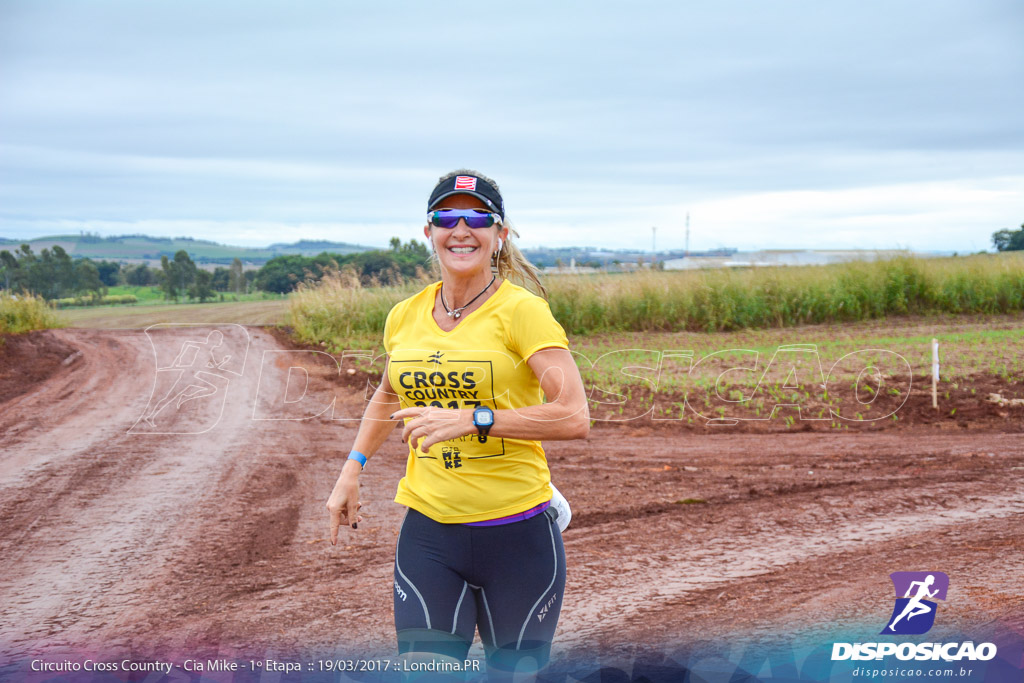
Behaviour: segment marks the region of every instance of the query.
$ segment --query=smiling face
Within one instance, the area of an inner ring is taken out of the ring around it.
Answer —
[[[452,277],[471,279],[484,275],[490,275],[491,254],[497,249],[497,240],[507,238],[508,228],[497,226],[473,229],[467,226],[465,220],[460,220],[454,228],[442,228],[427,224],[424,229],[425,236],[432,242],[444,274]],[[482,201],[471,195],[457,194],[446,198],[434,209],[473,209],[490,210]]]

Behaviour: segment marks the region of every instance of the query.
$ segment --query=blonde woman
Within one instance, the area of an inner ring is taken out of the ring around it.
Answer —
[[[461,168],[440,178],[428,199],[425,231],[439,266],[441,279],[392,308],[384,328],[384,344],[388,357],[382,381],[366,410],[350,455],[328,501],[332,545],[342,524],[358,528],[359,475],[397,422],[404,422],[402,437],[409,447],[406,472],[394,501],[408,508],[397,542],[394,575],[395,624],[400,653],[408,659],[426,659],[454,667],[465,658],[477,628],[486,650],[489,674],[538,669],[546,664],[564,595],[565,558],[542,441],[585,438],[590,428],[583,385],[562,327],[555,321],[544,298],[511,281],[516,280],[544,294],[535,269],[512,242],[503,199],[496,182],[475,171]]]

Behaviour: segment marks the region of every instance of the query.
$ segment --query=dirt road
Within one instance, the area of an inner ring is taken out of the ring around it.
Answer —
[[[278,337],[259,327],[221,326],[123,330],[66,329],[35,334],[32,348],[9,349],[0,410],[0,558],[0,658],[9,659],[59,652],[179,656],[356,653],[366,655],[393,651],[390,578],[395,536],[403,510],[390,501],[405,462],[396,432],[362,478],[366,522],[330,547],[324,503],[351,443],[356,423],[330,417],[359,414],[358,376],[339,376],[323,356],[287,354]],[[596,651],[630,653],[737,634],[754,637],[858,629],[877,634],[892,607],[891,571],[943,570],[952,580],[937,632],[979,628],[994,621],[1024,633],[1024,593],[1020,588],[1020,559],[1024,546],[1024,422],[1016,434],[934,427],[873,433],[695,434],[643,425],[595,426],[587,442],[551,443],[548,450],[555,481],[574,505],[574,523],[565,535],[569,577],[555,657],[581,656]]]

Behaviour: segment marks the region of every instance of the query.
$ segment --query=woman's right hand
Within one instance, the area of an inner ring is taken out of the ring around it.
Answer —
[[[336,545],[339,528],[342,524],[350,525],[353,529],[357,529],[357,522],[362,521],[362,517],[358,515],[358,509],[362,506],[359,502],[359,472],[361,468],[358,462],[350,459],[346,464],[330,496],[326,506],[330,516],[330,539],[332,545]]]

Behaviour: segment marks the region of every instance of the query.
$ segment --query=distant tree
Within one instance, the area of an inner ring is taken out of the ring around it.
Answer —
[[[185,250],[180,250],[175,253],[174,259],[174,263],[176,267],[180,287],[183,291],[189,286],[195,282],[197,274],[197,267]]]
[[[242,262],[236,257],[232,262],[229,274],[229,290],[238,294],[244,293],[246,281],[244,277],[243,266]]]
[[[391,239],[389,249],[346,254],[323,252],[312,258],[294,254],[281,255],[270,260],[260,268],[256,276],[256,284],[259,289],[279,293],[291,292],[300,282],[318,282],[329,270],[350,269],[356,273],[364,285],[376,284],[396,284],[407,278],[415,278],[429,264],[429,252],[423,241],[411,240],[404,245],[397,237]]]
[[[4,289],[12,290],[17,288],[22,277],[22,272],[18,261],[11,252],[4,250],[0,252],[0,268],[4,281]]]
[[[403,250],[405,253],[413,255],[417,257],[425,259],[429,258],[429,251],[426,244],[418,240],[410,240],[404,245]]]
[[[402,279],[403,275],[400,264],[392,253],[380,251],[369,251],[352,255],[349,261],[360,273],[363,284],[370,284],[374,282],[387,285],[399,283]]]
[[[213,272],[211,285],[214,290],[220,292],[228,291],[230,283],[230,272],[228,268],[222,267],[216,267]]]
[[[121,263],[114,261],[102,260],[104,261],[94,262],[99,274],[100,279],[104,286],[110,287],[117,286],[119,283],[121,272]]]
[[[22,245],[16,254],[18,263],[22,268],[25,274],[21,286],[34,294],[47,296],[47,282],[52,277],[43,271],[46,267],[40,257],[32,253],[32,248],[28,245]]]
[[[193,282],[188,289],[188,296],[192,299],[198,299],[201,303],[205,303],[208,299],[212,299],[215,295],[212,286],[214,275],[208,271],[204,270],[198,270],[194,273]]]
[[[126,269],[122,271],[125,284],[137,286],[146,286],[156,284],[157,280],[155,272],[144,264],[140,264]]]
[[[994,246],[998,252],[1024,250],[1024,224],[1022,224],[1021,229],[1013,231],[1005,229],[995,232],[992,236],[992,241]]]
[[[397,237],[391,240],[392,250],[388,253],[392,260],[392,266],[384,269],[392,273],[399,275],[403,278],[414,278],[418,276],[419,272],[429,268],[430,252],[425,243],[419,240],[412,239],[402,245]],[[378,279],[385,281],[386,279],[377,274]],[[358,254],[353,260],[358,263]],[[395,276],[393,274],[390,279],[394,280]]]
[[[104,295],[106,287],[101,279],[99,268],[90,259],[82,259],[75,265],[75,294],[86,293],[93,293],[98,297]]]
[[[289,254],[276,257],[270,260],[259,269],[255,282],[257,287],[262,290],[278,293],[286,293],[291,291],[306,278],[305,274],[312,264],[313,259],[295,254]]]
[[[177,299],[178,295],[177,279],[175,276],[175,270],[173,265],[169,260],[166,255],[161,255],[161,267],[159,283],[164,292],[165,299]]]
[[[63,248],[55,244],[52,249],[43,249],[38,259],[32,259],[29,269],[30,289],[48,299],[58,298],[71,295],[77,291],[75,268],[70,257]]]
[[[181,296],[188,293],[188,288],[196,281],[197,268],[184,249],[175,253],[173,262],[164,255],[161,258],[162,275],[160,284],[165,294],[165,298],[177,300]]]

